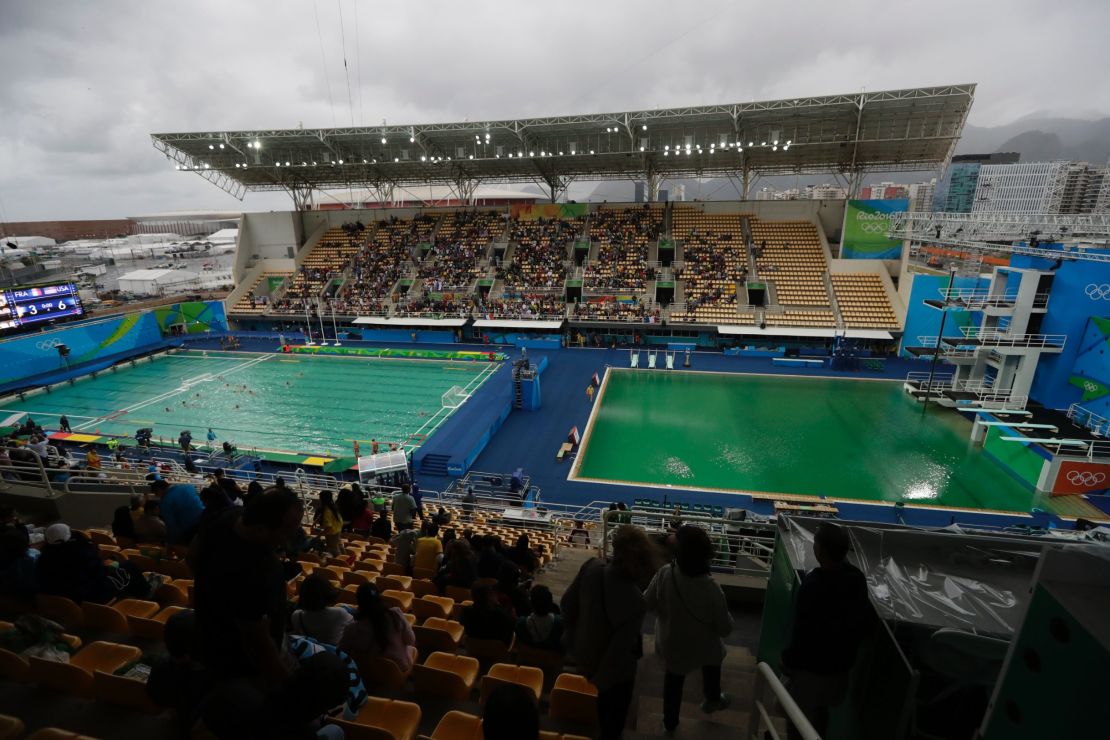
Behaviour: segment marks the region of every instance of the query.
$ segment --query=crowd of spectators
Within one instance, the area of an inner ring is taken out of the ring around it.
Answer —
[[[540,219],[520,220],[509,223],[509,240],[517,243],[510,264],[501,266],[497,275],[511,288],[561,288],[566,278],[566,266],[568,247],[581,233],[581,219]]]
[[[653,302],[643,302],[638,298],[632,301],[606,300],[596,300],[584,301],[574,304],[572,311],[572,318],[580,320],[615,321],[620,321],[650,323],[660,323],[662,319],[662,309]]]
[[[482,301],[477,307],[478,316],[491,318],[522,319],[561,318],[565,315],[566,304],[560,295],[534,294],[522,294],[513,296],[503,296],[497,299]]]
[[[598,258],[590,264],[585,274],[584,287],[588,290],[618,290],[640,292],[644,290],[646,282],[655,279],[654,270],[646,265],[649,243],[658,239],[662,230],[662,209],[645,204],[639,208],[616,209],[601,208],[589,216],[589,238],[599,244]]]

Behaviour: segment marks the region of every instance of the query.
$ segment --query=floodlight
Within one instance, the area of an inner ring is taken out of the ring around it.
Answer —
[[[766,141],[762,141],[761,146],[766,146],[767,144],[767,142]]]
[[[594,150],[590,150],[590,154],[592,155],[596,153],[595,152]]]
[[[220,149],[224,149],[225,147],[226,146],[222,143],[220,143],[219,146]]]
[[[559,154],[559,156],[564,156],[564,152],[560,151]]]
[[[383,144],[383,145],[387,143],[387,141],[385,137],[382,137],[381,140],[381,144]]]
[[[640,146],[639,149],[642,152],[646,151],[644,146]]]
[[[399,162],[399,159],[395,157],[394,161],[395,163]]]
[[[786,146],[788,146],[792,144],[792,140],[787,140],[786,142]]]
[[[212,150],[215,148],[214,145],[210,144],[209,143],[208,147],[211,151]]]
[[[474,159],[474,156],[473,155],[469,155],[469,159],[472,160]]]
[[[290,162],[288,161],[286,161],[285,164],[286,167],[290,166]]]
[[[307,162],[303,161],[302,162],[302,166],[307,166]]]
[[[669,156],[669,151],[665,151],[664,154],[664,156]]]
[[[666,150],[664,151],[669,151],[669,145],[665,145],[664,149]]]
[[[534,157],[535,156],[535,152],[534,151],[530,151],[529,155],[530,157]]]
[[[777,146],[779,142],[778,138],[773,140],[773,145]]]
[[[487,141],[491,138],[491,134],[488,132],[486,132],[485,137],[485,138]]]
[[[421,156],[421,160],[422,162],[426,161],[426,156]]]
[[[414,136],[410,136],[410,143],[414,143],[415,142],[415,138]]]
[[[642,125],[642,130],[646,131],[647,129],[647,125],[645,124]]]
[[[751,141],[749,141],[749,145],[747,146],[751,147],[753,146],[753,142]]]
[[[204,164],[205,169],[210,169],[210,165],[206,163],[205,166]]]
[[[245,163],[242,164],[242,169],[247,169],[248,167],[249,166]]]
[[[776,143],[772,148],[774,152],[778,150],[778,147]]]
[[[368,163],[366,159],[363,159],[363,164],[367,164]],[[313,164],[315,165],[315,161]]]
[[[178,170],[182,169],[181,168],[181,166],[179,165],[175,165],[175,169]],[[237,164],[236,166],[238,166]]]

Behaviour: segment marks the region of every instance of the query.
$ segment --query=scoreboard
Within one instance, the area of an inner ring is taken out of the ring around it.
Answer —
[[[59,283],[39,286],[14,288],[0,291],[0,333],[11,333],[40,324],[51,322],[67,317],[80,316],[84,313],[78,294],[77,286],[72,283]]]

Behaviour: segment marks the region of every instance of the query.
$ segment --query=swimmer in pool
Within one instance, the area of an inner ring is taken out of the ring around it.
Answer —
[[[168,413],[172,411],[173,410],[169,407],[165,407],[164,411]]]

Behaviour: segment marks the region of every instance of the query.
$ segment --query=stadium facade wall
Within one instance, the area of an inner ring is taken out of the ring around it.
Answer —
[[[1085,261],[1064,261],[1055,269],[1048,309],[1038,333],[1067,336],[1064,352],[1044,355],[1040,363],[1030,395],[1033,400],[1051,408],[1062,409],[1081,399],[1080,389],[1070,383],[1071,374],[1083,347],[1083,339],[1089,317],[1110,314],[1110,288],[1103,293],[1102,286],[1110,286],[1110,264]],[[1011,259],[1012,267],[1051,270],[1056,266],[1053,262],[1038,258],[1016,256]]]
[[[903,338],[899,356],[906,358],[914,357],[905,351],[906,346],[920,346],[920,336],[937,336],[940,328],[942,312],[923,303],[927,299],[935,300],[942,298],[950,280],[947,275],[907,274],[907,278],[912,278],[912,285],[906,309]],[[944,336],[961,336],[963,328],[979,325],[982,316],[981,312],[954,312],[950,313],[949,317],[945,324]],[[990,280],[974,276],[957,276],[951,289],[956,290],[985,289],[989,287]],[[946,371],[943,367],[938,370]]]
[[[170,327],[177,324],[186,324],[192,334],[207,331],[225,331],[227,327],[222,301],[176,303],[153,310],[67,326],[50,331],[14,337],[0,343],[0,393],[31,388],[57,382],[106,368],[113,364],[141,354],[171,346]],[[57,348],[63,344],[71,351],[67,358],[61,357]]]

